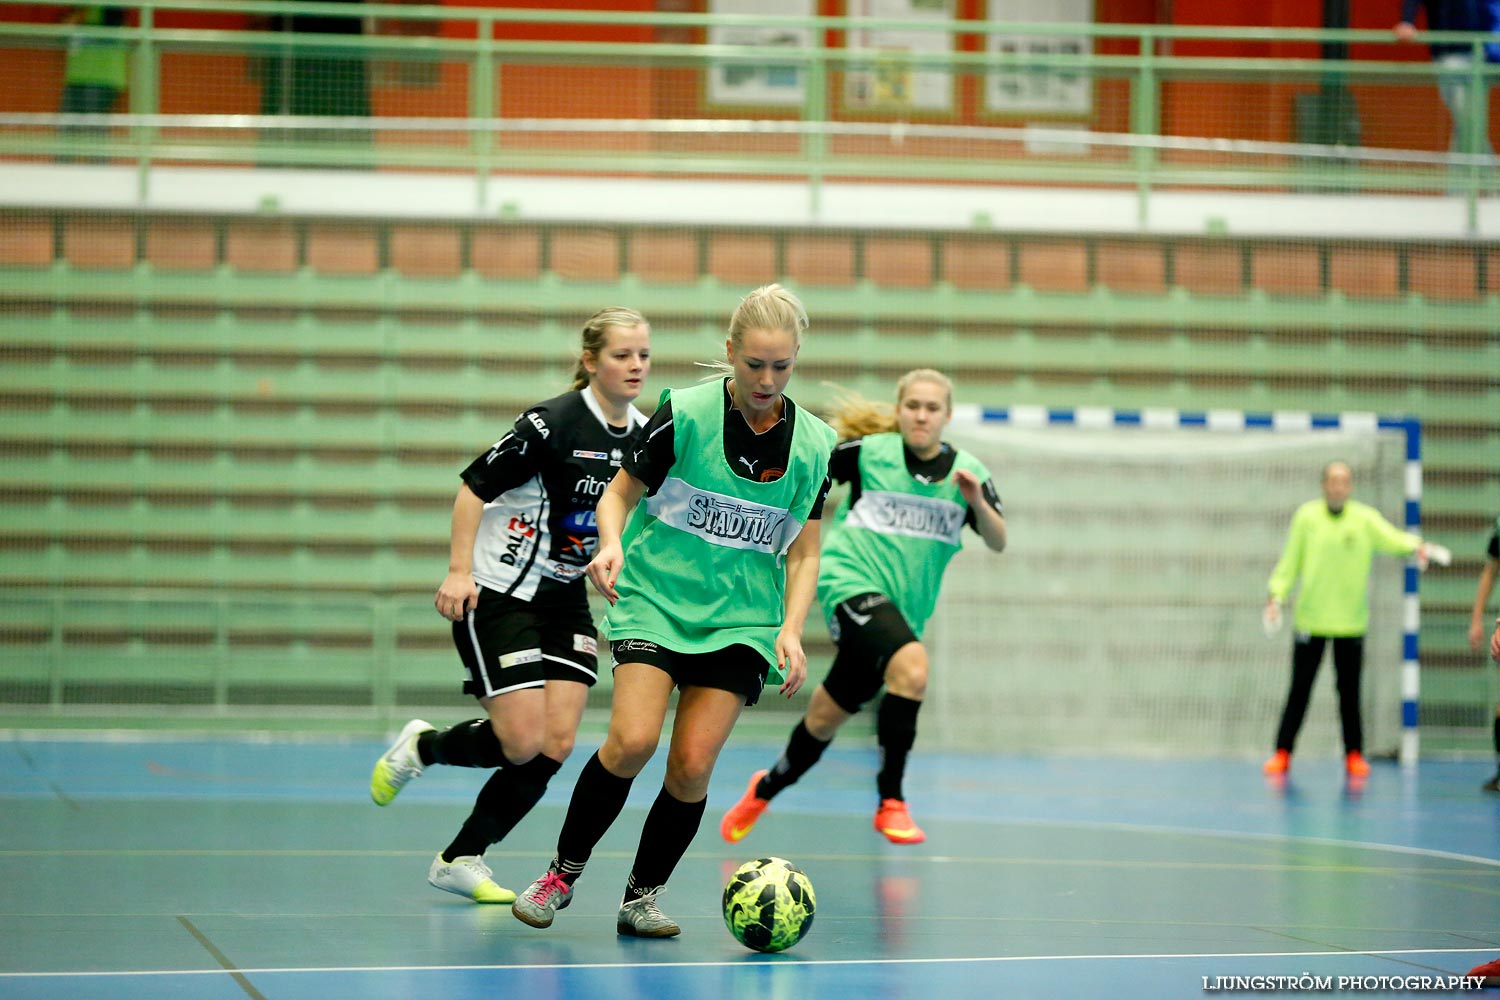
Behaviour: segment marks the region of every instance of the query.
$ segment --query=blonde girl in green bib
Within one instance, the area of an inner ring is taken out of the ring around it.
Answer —
[[[725,362],[714,365],[726,374],[688,389],[668,390],[597,504],[599,546],[588,568],[589,579],[611,605],[604,627],[614,663],[614,691],[608,735],[579,776],[549,870],[518,897],[512,912],[525,923],[544,928],[571,902],[576,881],[596,845],[622,810],[632,781],[655,753],[674,687],[678,695],[663,785],[647,816],[617,918],[618,934],[640,937],[674,937],[681,928],[659,909],[657,898],[699,829],[715,762],[742,709],[756,702],[768,677],[788,698],[801,687],[807,671],[801,636],[818,578],[819,526],[835,432],[784,394],[797,360],[808,317],[797,297],[779,285],[767,285],[747,295],[731,317]]]
[[[838,653],[827,676],[812,695],[808,711],[793,731],[783,756],[770,770],[752,774],[747,791],[721,820],[721,836],[732,843],[744,838],[771,800],[815,765],[839,729],[885,686],[876,717],[881,757],[874,828],[892,842],[911,845],[925,840],[925,834],[911,819],[902,788],[907,757],[915,739],[917,717],[926,689],[930,663],[920,637],[934,608],[948,562],[960,546],[963,527],[973,528],[992,552],[1004,551],[1006,531],[1001,505],[988,472],[976,458],[940,439],[952,415],[952,386],[947,378],[933,369],[917,369],[899,380],[895,413],[853,396],[844,399],[833,421],[843,440],[829,462],[832,478],[851,487],[823,547],[818,591]]]

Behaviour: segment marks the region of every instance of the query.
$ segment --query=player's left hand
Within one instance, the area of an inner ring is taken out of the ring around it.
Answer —
[[[587,576],[598,592],[613,606],[619,600],[615,586],[620,574],[623,562],[623,550],[617,542],[601,543],[586,568]]]
[[[775,645],[778,664],[783,674],[784,681],[778,690],[785,697],[790,698],[800,689],[806,679],[806,656],[802,646],[800,635],[783,630],[778,632]]]
[[[961,468],[955,468],[952,473],[952,478],[965,500],[971,507],[977,506],[981,498],[980,490],[981,484],[977,476],[970,470]]]

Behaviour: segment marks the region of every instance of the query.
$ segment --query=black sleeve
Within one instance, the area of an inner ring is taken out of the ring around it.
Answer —
[[[548,439],[554,430],[547,425],[544,412],[532,409],[525,412],[517,419],[512,429],[487,452],[474,460],[461,474],[462,480],[481,501],[489,502],[502,494],[527,482],[537,475],[548,452]]]
[[[1489,559],[1496,560],[1500,560],[1500,527],[1491,534],[1487,549],[1487,555]]]
[[[814,504],[808,515],[807,520],[820,520],[823,515],[823,510],[827,496],[831,487],[831,477],[825,477]]]
[[[1002,504],[992,478],[984,481],[981,485],[982,500],[1003,517],[1004,515]],[[976,531],[979,531],[976,511],[971,507],[965,514],[965,523]]]
[[[632,444],[622,463],[623,470],[646,484],[649,495],[654,495],[666,478],[675,460],[675,442],[670,398],[658,407],[647,423],[636,432],[632,439]]]
[[[828,474],[830,479],[842,483],[852,483],[858,478],[861,440],[857,438],[837,444],[830,456]]]

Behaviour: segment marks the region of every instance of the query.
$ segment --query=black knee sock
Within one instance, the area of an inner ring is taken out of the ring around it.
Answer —
[[[1500,774],[1500,714],[1497,714],[1494,723],[1493,732],[1497,763],[1497,774]]]
[[[757,785],[755,794],[758,798],[769,800],[794,783],[817,763],[831,741],[820,741],[809,732],[803,719],[794,727],[782,756]]]
[[[880,798],[904,800],[902,785],[907,757],[914,743],[917,730],[917,717],[922,702],[897,696],[887,692],[882,699],[877,718],[877,738],[881,753],[881,768],[877,776],[877,784]]]
[[[444,861],[451,861],[458,857],[482,855],[489,846],[502,840],[542,797],[550,779],[561,768],[561,762],[539,755],[523,765],[515,765],[495,771],[477,796],[474,808],[456,837],[442,855]]]
[[[590,857],[594,847],[623,809],[633,778],[618,777],[606,770],[595,752],[586,763],[575,786],[562,830],[559,835],[557,853],[551,868],[571,884],[579,876]]]
[[[642,830],[637,852],[622,902],[627,902],[637,894],[633,890],[647,891],[665,885],[695,836],[706,808],[706,798],[695,803],[684,802],[675,798],[663,787],[652,806]]]
[[[434,763],[462,767],[485,768],[503,767],[507,764],[501,744],[489,719],[475,719],[441,731],[430,731],[419,735],[417,743],[418,754],[424,766]]]

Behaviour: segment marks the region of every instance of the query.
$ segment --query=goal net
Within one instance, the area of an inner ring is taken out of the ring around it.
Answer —
[[[1370,419],[1314,429],[1312,420],[1246,420],[1242,414],[1186,415],[1050,413],[1018,410],[957,417],[945,436],[986,463],[1003,499],[1010,537],[1003,556],[971,543],[955,558],[927,637],[934,664],[924,735],[951,746],[1022,751],[1188,756],[1245,756],[1270,753],[1289,681],[1294,590],[1282,632],[1268,640],[1260,622],[1268,582],[1296,506],[1320,495],[1320,470],[1328,461],[1343,460],[1354,470],[1355,496],[1398,526],[1405,524],[1408,489],[1406,433]],[[1363,695],[1366,751],[1376,756],[1402,749],[1404,649],[1414,658],[1416,599],[1404,600],[1404,560],[1377,555],[1371,575],[1371,626],[1366,638]],[[1299,755],[1331,755],[1342,750],[1330,653],[1326,655],[1296,748]],[[1414,687],[1415,662],[1406,674]]]

